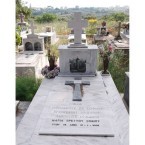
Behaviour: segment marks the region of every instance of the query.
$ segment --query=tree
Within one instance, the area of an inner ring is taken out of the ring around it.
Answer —
[[[129,16],[122,12],[117,13],[112,14],[112,16],[111,16],[114,21],[121,21],[122,22],[128,19]]]
[[[124,21],[128,21],[129,20],[129,16],[126,14],[122,12],[117,12],[119,13],[114,13],[110,15],[107,15],[103,16],[104,21],[105,20],[114,21],[118,22],[119,21],[123,22]]]
[[[20,0],[16,0],[16,19],[19,19],[19,14],[22,13],[25,15],[25,19],[27,19],[31,17],[31,12],[32,14],[31,9],[24,5],[24,3]]]
[[[57,16],[53,14],[46,13],[44,14],[40,15],[42,16],[37,16],[36,19],[37,22],[40,23],[51,22],[57,19]]]

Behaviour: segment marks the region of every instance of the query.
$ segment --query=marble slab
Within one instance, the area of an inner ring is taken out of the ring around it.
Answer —
[[[111,106],[109,107],[107,106],[108,102],[105,107],[105,105],[99,105],[99,101],[97,104],[95,104],[91,102],[96,100],[91,100],[90,102],[86,101],[78,102],[79,101],[72,102],[74,101],[67,103],[68,102],[59,101],[59,98],[61,98],[60,93],[54,93],[50,95],[53,96],[57,101],[52,102],[50,99],[47,100],[46,105],[40,117],[41,123],[37,125],[41,126],[40,128],[39,135],[48,135],[69,136],[105,136],[112,137],[115,135],[114,134],[111,122],[111,118],[108,118],[108,114],[112,114]],[[65,92],[65,97],[69,97],[67,92],[66,94]]]
[[[26,54],[22,54],[18,56],[16,60],[16,64],[31,64],[37,60],[39,56],[39,54],[28,53]],[[33,54],[33,55],[32,56],[32,54]]]
[[[83,94],[84,94],[82,99],[83,105],[91,107],[103,106],[105,110],[103,112],[103,116],[106,116],[106,118],[110,119],[112,124],[114,133],[114,137],[109,137],[87,136],[68,136],[56,135],[58,136],[50,135],[41,135],[39,134],[42,129],[44,129],[45,123],[45,119],[54,117],[55,116],[48,116],[50,112],[53,115],[52,109],[48,109],[53,106],[53,107],[57,104],[64,104],[66,101],[68,105],[70,102],[71,104],[73,95],[72,93],[73,89],[71,86],[65,85],[65,81],[72,80],[73,82],[74,77],[57,77],[54,79],[44,79],[33,99],[28,109],[20,123],[17,129],[16,134],[16,144],[19,145],[49,145],[47,144],[54,145],[83,145],[129,145],[129,120],[128,113],[117,90],[115,85],[111,76],[101,76],[99,71],[97,77],[83,77],[81,81],[90,81],[90,86],[83,86]],[[70,133],[73,132],[70,128]],[[52,105],[50,107],[49,101]],[[46,122],[46,128],[47,126],[47,120]],[[113,111],[108,111],[111,109]]]
[[[127,43],[122,43],[117,42],[113,43],[116,44],[114,45],[120,48],[129,48],[129,44]]]

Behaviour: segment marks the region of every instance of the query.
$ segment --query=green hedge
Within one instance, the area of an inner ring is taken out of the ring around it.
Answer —
[[[41,79],[37,79],[37,80],[33,77],[28,77],[25,76],[21,77],[17,77],[16,80],[16,100],[25,101],[31,101],[33,98],[39,87],[41,83]]]

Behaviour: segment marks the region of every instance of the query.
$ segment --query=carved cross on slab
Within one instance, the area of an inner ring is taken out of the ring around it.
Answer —
[[[73,85],[74,86],[73,95],[73,99],[71,100],[76,101],[82,101],[82,93],[81,89],[82,85],[90,85],[90,82],[88,81],[75,80],[73,81],[67,81],[66,80],[65,85]]]
[[[81,17],[81,12],[77,12],[75,13],[74,14],[74,19],[68,22],[68,26],[69,28],[73,28],[74,32],[74,44],[77,45],[81,45],[82,43],[82,38],[81,40],[82,34],[82,28],[89,26],[88,25],[88,24],[87,20],[82,20]]]

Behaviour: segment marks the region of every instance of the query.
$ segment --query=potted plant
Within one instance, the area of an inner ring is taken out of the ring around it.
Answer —
[[[46,66],[42,68],[41,73],[41,74],[47,78],[53,78],[58,75],[58,74],[60,70],[60,69],[57,65],[56,63],[58,58],[58,51],[56,43],[55,45],[50,45],[50,46],[48,49],[47,47],[48,53],[47,57],[48,55],[49,67],[47,64]]]

